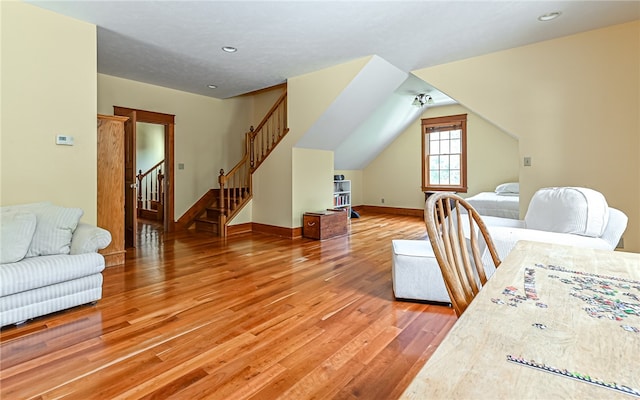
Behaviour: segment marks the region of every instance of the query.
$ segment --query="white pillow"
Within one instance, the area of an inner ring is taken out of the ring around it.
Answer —
[[[51,205],[38,207],[31,210],[36,216],[37,223],[36,228],[31,245],[25,257],[61,254],[69,254],[71,241],[73,232],[76,228],[83,214],[83,210],[78,208],[68,208]]]
[[[0,264],[12,263],[19,261],[24,258],[30,246],[36,227],[36,217],[33,213],[21,211],[10,211],[0,213]]]
[[[519,183],[517,182],[511,182],[507,183],[504,183],[497,186],[495,190],[495,193],[499,195],[512,195],[519,194]]]
[[[552,187],[538,190],[533,196],[525,217],[526,228],[552,232],[577,234],[582,236],[599,237],[604,233],[609,217],[609,209],[605,198],[601,193],[591,189],[575,187]]]

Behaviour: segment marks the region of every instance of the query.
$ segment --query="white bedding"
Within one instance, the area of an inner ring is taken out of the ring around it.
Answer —
[[[493,192],[481,192],[471,197],[464,199],[468,202],[477,210],[480,215],[487,216],[491,216],[515,219],[519,219],[519,195],[499,195]]]

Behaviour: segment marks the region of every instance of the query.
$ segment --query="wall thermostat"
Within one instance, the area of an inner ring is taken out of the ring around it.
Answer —
[[[61,145],[72,145],[74,144],[74,140],[73,136],[63,135],[57,135],[56,138],[56,144]]]

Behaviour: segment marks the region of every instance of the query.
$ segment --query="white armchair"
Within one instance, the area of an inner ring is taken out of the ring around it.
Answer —
[[[564,244],[588,248],[611,250],[615,249],[627,226],[628,218],[622,211],[608,206],[605,198],[601,193],[591,189],[576,187],[551,187],[538,190],[534,195],[531,200],[524,220],[511,220],[495,217],[483,217],[502,260],[509,253],[517,241],[524,240]]]

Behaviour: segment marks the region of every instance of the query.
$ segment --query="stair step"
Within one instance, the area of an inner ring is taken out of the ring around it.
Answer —
[[[196,219],[195,224],[195,230],[199,232],[208,232],[216,234],[220,233],[219,232],[219,225],[217,221],[213,221],[208,219],[204,219],[200,218],[201,219]]]
[[[219,209],[210,207],[209,206],[206,210],[206,215],[205,219],[209,220],[213,220],[217,221],[218,217],[219,217],[220,213]]]

